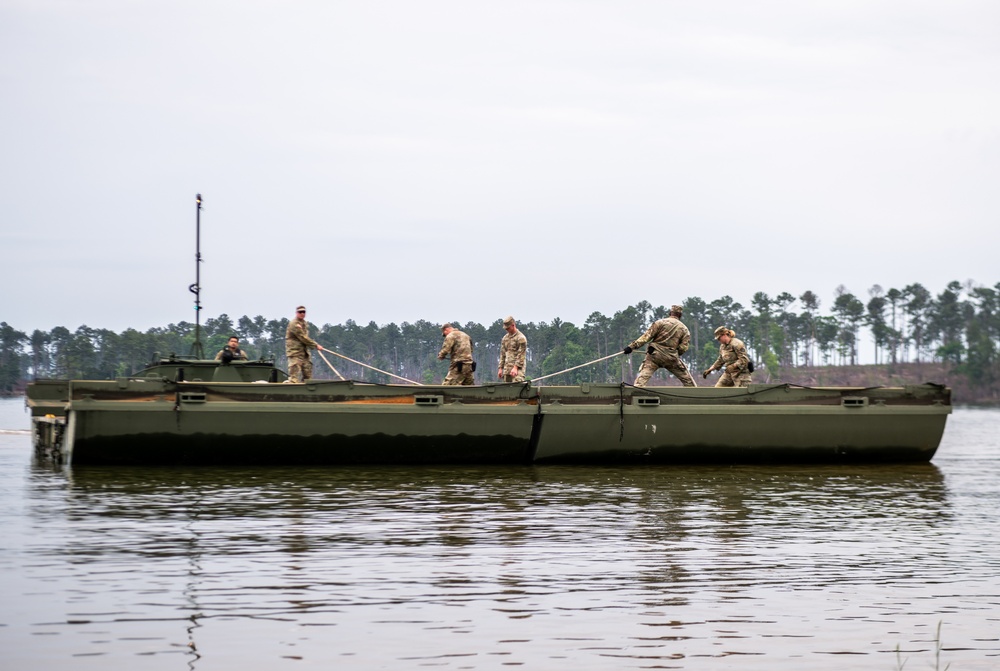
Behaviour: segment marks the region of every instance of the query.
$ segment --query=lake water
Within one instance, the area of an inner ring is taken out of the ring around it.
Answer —
[[[1000,410],[957,409],[949,420],[942,446],[932,464],[888,466],[740,467],[238,468],[53,468],[34,463],[22,399],[0,400],[0,654],[3,670],[178,669],[259,671],[277,669],[680,669],[841,670],[1000,669]]]

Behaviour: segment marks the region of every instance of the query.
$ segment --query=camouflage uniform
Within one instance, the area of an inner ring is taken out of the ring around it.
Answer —
[[[241,349],[237,349],[233,354],[233,360],[247,360],[248,358],[245,352]],[[218,361],[222,360],[223,354],[226,352],[228,348],[224,348],[219,351],[215,357],[215,360]]]
[[[513,334],[507,333],[502,339],[500,346],[499,368],[503,376],[503,382],[523,382],[525,378],[526,351],[527,343],[526,338],[518,329]],[[511,375],[511,370],[516,365],[519,373],[515,376]]]
[[[724,367],[725,371],[715,385],[715,387],[747,387],[751,382],[751,375],[748,370],[750,360],[744,343],[731,335],[729,344],[720,344],[720,355],[706,371],[710,372]]]
[[[318,347],[317,343],[309,337],[309,324],[305,319],[297,317],[290,321],[286,331],[286,355],[288,362],[288,381],[293,383],[304,382],[312,378],[312,366],[308,349]]]
[[[470,337],[466,334],[456,329],[452,329],[445,337],[443,345],[437,357],[440,361],[449,355],[451,360],[447,376],[443,381],[443,385],[475,385],[472,367],[473,360],[472,355],[473,348]]]
[[[693,387],[697,386],[680,357],[688,350],[690,343],[690,331],[677,317],[671,316],[654,322],[644,334],[628,345],[632,350],[640,348],[643,344],[650,343],[646,355],[633,386],[644,387],[657,369],[664,368],[672,374],[686,387]]]

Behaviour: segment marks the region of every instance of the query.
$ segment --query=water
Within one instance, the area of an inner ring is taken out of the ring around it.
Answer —
[[[933,464],[908,466],[572,468],[76,468],[64,472],[33,463],[27,432],[0,432],[0,647],[3,669],[180,669],[256,671],[287,668],[406,669],[816,669],[999,669],[1000,661],[1000,518],[1000,410],[957,409]],[[20,399],[0,401],[0,428],[27,429]]]

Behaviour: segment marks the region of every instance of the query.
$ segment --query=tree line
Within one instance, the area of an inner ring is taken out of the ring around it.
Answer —
[[[863,330],[868,332],[875,363],[946,362],[976,385],[994,385],[1000,378],[996,344],[1000,334],[1000,282],[991,287],[953,281],[936,295],[919,283],[886,290],[877,284],[869,288],[866,297],[853,294],[843,285],[836,288],[825,312],[820,297],[811,290],[796,296],[786,291],[774,296],[758,291],[746,307],[726,296],[708,302],[696,296],[683,300],[684,321],[692,333],[691,347],[684,358],[693,373],[708,367],[719,353],[712,333],[717,326],[731,327],[744,342],[758,366],[779,375],[781,368],[822,365],[852,365],[858,362]],[[63,326],[26,333],[0,321],[0,393],[10,393],[30,379],[51,378],[110,379],[134,375],[157,356],[191,354],[195,339],[195,324],[183,321],[143,332],[130,328],[120,333],[84,325],[72,331]],[[537,378],[611,355],[642,334],[653,321],[668,316],[668,307],[643,301],[607,316],[595,311],[579,326],[561,319],[517,324],[528,340],[527,376]],[[361,325],[349,319],[344,324],[313,325],[312,335],[326,348],[379,369],[422,383],[438,383],[443,379],[448,363],[435,360],[441,344],[440,324],[424,321]],[[286,367],[284,339],[288,318],[242,317],[234,320],[225,313],[207,320],[199,330],[206,356],[213,357],[231,335],[238,335],[250,358],[272,359],[281,369]],[[473,339],[478,383],[493,380],[503,331],[500,318],[491,324],[451,321]],[[554,384],[632,381],[641,362],[641,352],[580,368],[550,380]],[[329,363],[348,379],[381,382],[399,381],[328,354]],[[336,377],[319,357],[314,363],[316,378]],[[653,379],[667,380],[667,372],[660,370]]]

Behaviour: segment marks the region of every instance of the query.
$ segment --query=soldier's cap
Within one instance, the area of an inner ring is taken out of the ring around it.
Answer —
[[[515,320],[513,316],[508,316],[504,318],[502,322],[505,327],[515,323]]]
[[[296,311],[306,311],[306,307],[302,305],[296,307]]]
[[[444,323],[441,327],[442,334],[445,330],[446,330],[454,327],[449,323]]]
[[[677,313],[675,314],[682,315],[683,313],[683,307],[679,305],[671,305],[670,310],[673,313]]]
[[[732,332],[724,326],[721,326],[714,330],[714,336],[716,340],[723,335],[730,335]]]

